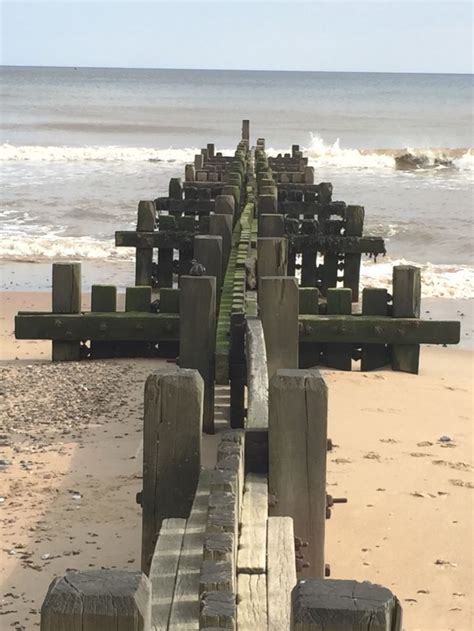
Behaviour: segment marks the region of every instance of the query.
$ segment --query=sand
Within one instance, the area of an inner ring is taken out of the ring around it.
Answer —
[[[348,497],[348,504],[335,506],[326,531],[326,555],[334,577],[364,579],[386,585],[398,595],[404,608],[404,628],[409,631],[471,630],[473,619],[472,521],[473,507],[472,400],[473,354],[468,351],[423,347],[420,376],[396,373],[386,370],[369,373],[323,371],[329,387],[329,434],[336,445],[328,458],[328,492],[337,497]],[[82,569],[108,567],[139,569],[141,518],[134,496],[141,488],[141,443],[143,386],[147,375],[161,364],[153,359],[50,364],[50,343],[13,340],[13,314],[18,310],[49,309],[49,294],[14,292],[0,295],[0,343],[2,379],[0,389],[0,459],[8,464],[0,465],[0,629],[38,629],[41,604],[50,581],[68,568]],[[212,465],[216,438],[205,437],[205,462]]]

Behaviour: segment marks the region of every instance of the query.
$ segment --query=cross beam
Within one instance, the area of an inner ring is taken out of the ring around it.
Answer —
[[[299,319],[300,335],[299,333],[300,342],[337,343],[394,344],[457,344],[460,340],[460,323],[456,321],[438,321],[422,320],[415,318],[393,318],[386,316],[340,315],[300,315]]]
[[[160,248],[183,249],[192,247],[195,232],[174,230],[161,230],[159,231],[117,231],[115,234],[115,246],[120,247],[151,248]]]
[[[297,235],[287,235],[290,247],[297,252],[302,252],[305,250],[312,250],[324,253],[328,252],[332,254],[341,253],[356,253],[385,254],[386,252],[384,241],[381,237],[347,237],[336,235],[329,235],[299,234]]]

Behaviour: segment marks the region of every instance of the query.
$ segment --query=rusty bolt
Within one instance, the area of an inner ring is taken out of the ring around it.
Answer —
[[[325,577],[330,577],[331,575],[331,569],[330,564],[325,563],[325,571],[324,573]]]
[[[334,504],[338,504],[347,503],[347,498],[343,497],[333,497],[332,495],[326,494],[326,499],[327,507],[332,507]]]
[[[142,491],[136,493],[136,503],[141,506],[142,506],[142,499],[143,495]]]

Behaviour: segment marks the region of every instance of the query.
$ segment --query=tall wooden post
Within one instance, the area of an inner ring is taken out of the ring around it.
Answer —
[[[326,507],[327,403],[327,387],[318,370],[287,370],[281,369],[270,379],[269,398],[269,493],[276,497],[277,503],[270,509],[272,515],[292,516],[294,523],[295,536],[309,542],[305,557],[310,564],[308,569],[303,571],[306,576],[324,577],[324,551]]]
[[[232,242],[232,216],[224,214],[214,214],[209,217],[209,234],[212,236],[218,236],[222,237],[222,280],[224,279],[231,250]]]
[[[223,239],[221,236],[201,235],[196,235],[194,239],[194,258],[205,267],[206,275],[216,277],[217,289],[218,293],[222,289],[223,277],[223,267],[222,263],[223,255]]]
[[[152,555],[162,520],[166,518],[187,518],[190,512],[200,473],[201,455],[201,442],[204,384],[197,370],[174,369],[151,374],[147,379],[145,389],[145,406],[143,444],[143,489],[141,501],[143,510],[142,523],[142,571],[148,574]]]
[[[386,316],[388,312],[388,299],[387,290],[382,288],[364,288],[362,294],[362,315],[377,315]],[[386,344],[363,344],[361,358],[361,371],[373,370],[385,366],[389,361],[389,356]]]
[[[235,198],[231,195],[220,195],[216,196],[215,203],[215,214],[230,214],[233,218],[235,211]]]
[[[350,371],[352,366],[352,344],[346,343],[330,343],[327,345],[326,358],[326,363],[328,367]],[[327,315],[350,315],[352,307],[352,294],[349,288],[344,289],[340,288],[329,288],[327,292]]]
[[[180,305],[180,348],[179,365],[184,368],[193,368],[198,369],[204,382],[204,401],[203,428],[206,433],[214,433],[214,392],[215,370],[216,318],[216,278],[211,276],[181,276]]]
[[[80,313],[81,309],[81,263],[55,263],[52,267],[52,312],[58,314],[67,314]],[[52,341],[52,361],[78,361],[80,358],[80,341],[65,342],[61,341]]]
[[[401,265],[393,267],[393,317],[397,318],[420,317],[421,297],[421,270],[415,266]],[[392,369],[394,370],[418,374],[419,368],[419,363],[420,345],[414,344],[397,344],[391,346],[392,360]]]
[[[242,121],[242,139],[245,140],[249,141],[250,139],[250,122],[247,118]]]
[[[319,297],[320,293],[318,289],[314,287],[299,287],[299,314],[312,315],[317,315],[319,312]],[[299,342],[299,368],[308,368],[320,364],[321,345],[313,342]]]
[[[402,631],[402,609],[396,596],[388,589],[380,585],[373,584],[367,581],[361,582],[350,580],[336,580],[330,579],[324,580],[312,578],[299,581],[292,591],[291,631],[352,631],[356,629],[370,628],[371,631]]]
[[[135,285],[151,285],[153,254],[153,248],[137,248],[136,253],[136,264]],[[137,231],[142,232],[153,231],[155,227],[156,211],[155,206],[153,201],[140,201],[138,206]]]
[[[360,269],[361,261],[361,253],[346,253],[344,259],[344,287],[350,288],[352,292],[352,302],[358,302],[359,298]],[[345,232],[345,236],[361,237],[363,233],[363,227],[365,212],[364,207],[360,206],[350,205],[346,207],[345,223],[346,221]]]
[[[260,279],[258,299],[259,309],[264,331],[268,365],[268,376],[270,380],[279,368],[298,368],[298,352],[299,330],[298,316],[299,306],[298,288],[295,277],[264,277]]]
[[[91,312],[108,312],[106,313],[116,312],[117,302],[117,289],[115,286],[93,285],[91,288]],[[93,359],[108,358],[115,356],[116,346],[113,342],[95,341],[91,341],[91,355]]]
[[[280,214],[261,214],[258,219],[258,237],[261,238],[265,237],[270,238],[284,238],[284,216]]]
[[[259,281],[262,277],[271,276],[286,276],[287,272],[288,254],[288,242],[286,238],[270,238],[264,237],[257,240],[257,272]]]
[[[83,572],[69,569],[63,577],[54,579],[50,586],[41,609],[41,631],[79,630],[84,631],[104,631],[108,629],[118,629],[125,631],[151,631],[151,587],[148,578],[140,572],[130,572],[115,570],[98,570]]]

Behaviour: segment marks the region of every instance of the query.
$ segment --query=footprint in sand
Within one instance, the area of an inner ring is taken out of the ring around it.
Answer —
[[[468,481],[465,481],[457,479],[450,479],[449,481],[452,485],[460,487],[469,488],[471,489],[474,488],[474,484]]]
[[[336,464],[345,464],[353,462],[349,459],[345,458],[337,458],[331,461]]]
[[[394,444],[400,442],[392,438],[383,438],[378,440],[383,443]]]
[[[376,460],[379,461],[381,460],[381,456],[376,452],[369,452],[363,456],[366,459]]]
[[[411,451],[410,456],[415,457],[432,457],[433,455],[434,454],[423,452],[412,452]]]
[[[433,459],[432,464],[438,465],[447,466],[453,469],[463,471],[471,471],[472,469],[472,465],[468,464],[469,463],[457,462],[450,462],[442,460],[434,460]]]
[[[433,445],[433,443],[429,441],[420,441],[422,442],[418,442],[417,445],[419,447],[428,447]]]

